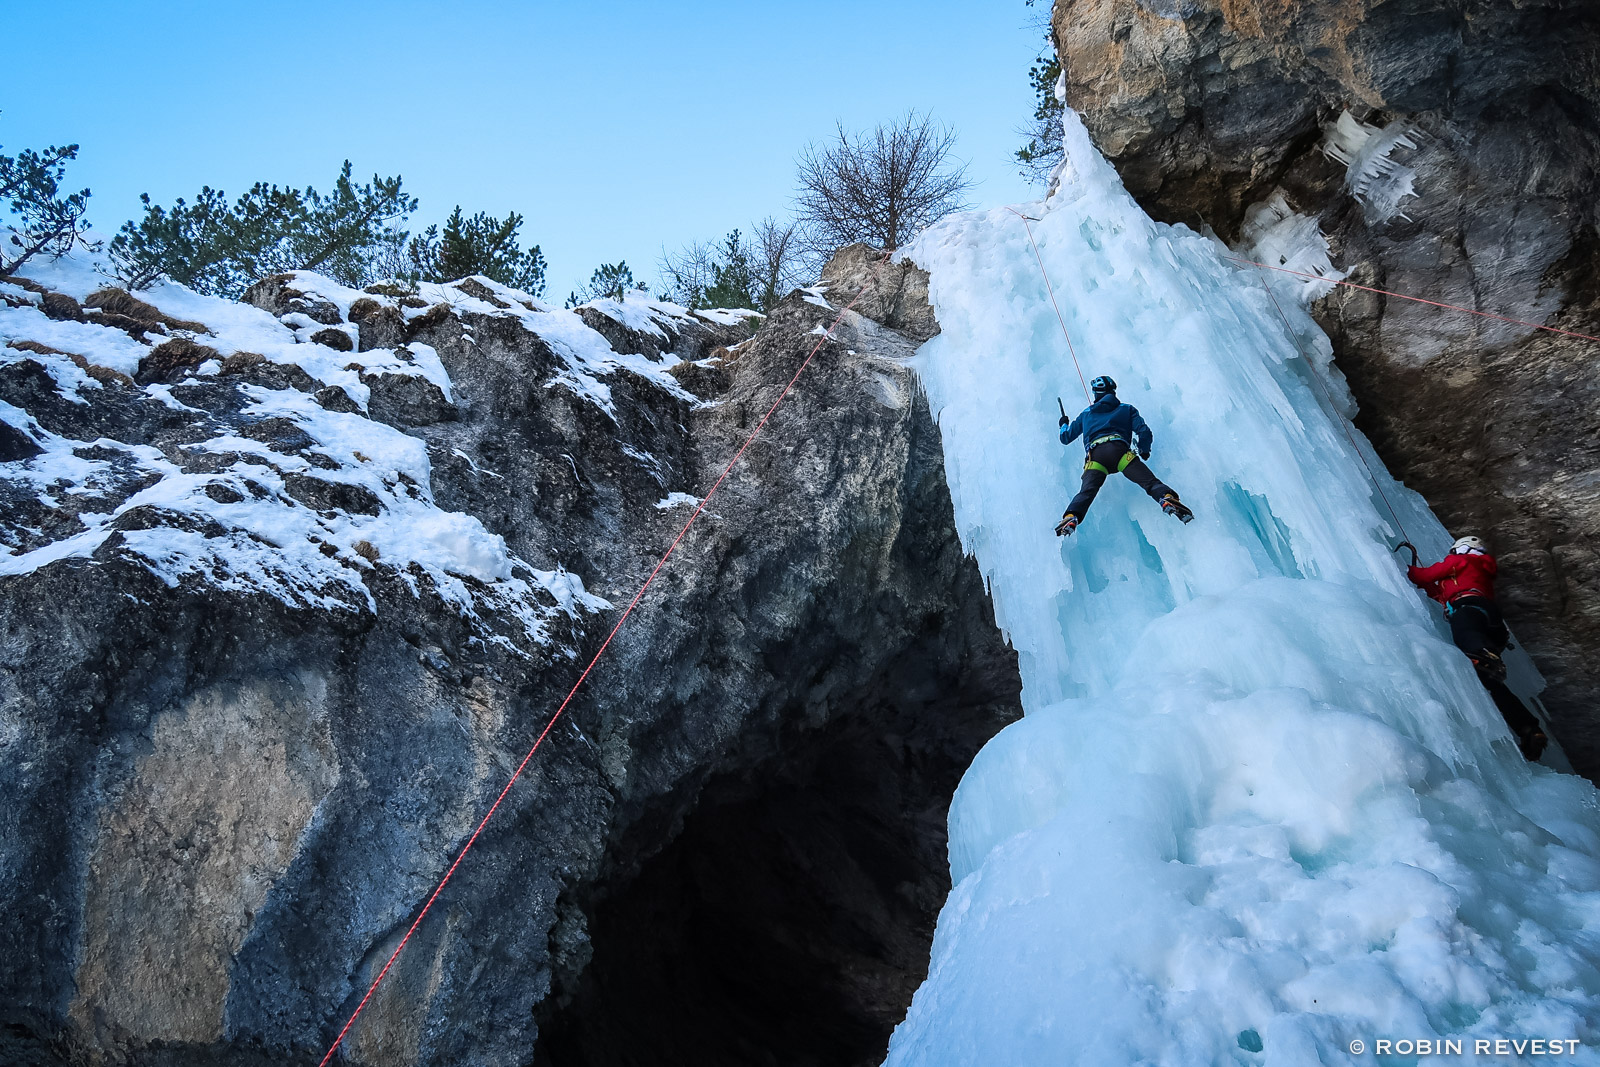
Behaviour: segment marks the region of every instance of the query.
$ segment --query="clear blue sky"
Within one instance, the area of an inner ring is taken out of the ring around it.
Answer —
[[[958,130],[957,154],[970,162],[976,204],[1010,203],[1031,195],[1010,158],[1033,105],[1026,73],[1042,37],[1024,0],[812,0],[808,3],[561,3],[287,0],[274,4],[53,0],[10,6],[6,88],[0,95],[0,142],[7,151],[73,141],[83,146],[69,177],[73,188],[92,187],[91,221],[104,232],[136,214],[141,191],[164,203],[209,184],[236,195],[258,180],[326,189],[347,157],[359,176],[400,173],[423,205],[413,225],[442,220],[452,207],[524,214],[523,239],[541,244],[550,265],[550,294],[562,297],[599,263],[626,259],[637,275],[654,281],[659,252],[790,210],[795,152],[832,132],[835,121],[863,129],[914,107]]]

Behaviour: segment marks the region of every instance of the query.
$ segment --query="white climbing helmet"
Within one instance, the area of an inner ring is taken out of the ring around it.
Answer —
[[[1475,536],[1466,536],[1456,540],[1451,549],[1451,554],[1487,554],[1487,545],[1483,538]]]

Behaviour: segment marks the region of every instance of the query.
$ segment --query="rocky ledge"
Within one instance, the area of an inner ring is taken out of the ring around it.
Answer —
[[[369,1064],[876,1062],[924,973],[934,920],[947,890],[943,817],[956,781],[978,746],[1019,713],[1017,666],[953,529],[938,429],[905,361],[934,326],[921,272],[852,249],[761,321],[745,313],[691,312],[634,295],[565,312],[487,280],[355,292],[308,273],[266,279],[239,305],[169,286],[129,295],[69,262],[0,286],[0,531],[11,554],[0,558],[0,1059],[29,1062],[163,1064],[315,1062],[656,560],[844,304],[866,290],[713,499],[506,801],[346,1041],[346,1062]]]

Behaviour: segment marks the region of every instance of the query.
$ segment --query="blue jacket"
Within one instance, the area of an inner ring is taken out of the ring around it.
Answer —
[[[1087,452],[1091,443],[1103,437],[1112,436],[1133,445],[1139,453],[1148,453],[1154,436],[1134,406],[1120,402],[1114,393],[1108,393],[1087,408],[1060,431],[1062,444],[1068,444],[1082,435]]]

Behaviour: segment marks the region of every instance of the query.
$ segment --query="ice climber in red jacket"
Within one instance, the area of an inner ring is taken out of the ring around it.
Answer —
[[[1408,578],[1443,605],[1454,643],[1468,656],[1529,760],[1537,759],[1548,741],[1537,720],[1505,685],[1506,669],[1500,655],[1511,637],[1493,597],[1497,564],[1482,538],[1470,536],[1458,539],[1443,560],[1426,568],[1413,563],[1408,569]]]

